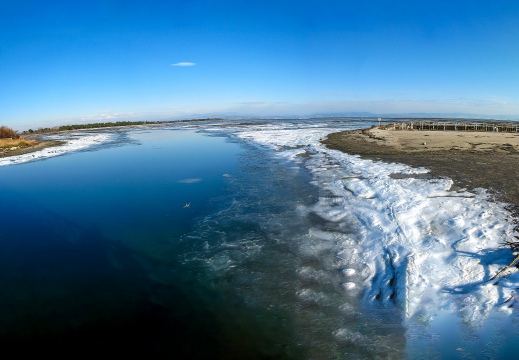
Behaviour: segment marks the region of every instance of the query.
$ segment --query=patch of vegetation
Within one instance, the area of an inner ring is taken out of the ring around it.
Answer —
[[[0,126],[0,139],[17,139],[20,137],[17,132],[10,128],[5,126]]]
[[[39,143],[39,141],[30,139],[18,138],[17,139],[11,138],[1,138],[0,141],[0,149],[6,149],[16,147],[27,147],[32,146]]]

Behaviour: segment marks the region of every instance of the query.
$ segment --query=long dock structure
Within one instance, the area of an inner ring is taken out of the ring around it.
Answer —
[[[463,122],[453,122],[431,121],[412,121],[408,122],[393,123],[386,125],[382,125],[383,128],[395,130],[427,130],[450,131],[473,131],[504,132],[519,132],[519,122],[514,124],[494,123],[487,123],[481,122],[477,123]]]

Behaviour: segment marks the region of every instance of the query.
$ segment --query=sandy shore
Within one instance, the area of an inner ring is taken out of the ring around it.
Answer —
[[[396,162],[403,163],[416,167],[425,167],[431,170],[431,175],[437,177],[448,177],[454,180],[456,186],[470,190],[480,187],[490,190],[498,200],[509,203],[516,213],[519,208],[519,187],[517,183],[519,176],[519,133],[474,132],[456,131],[401,131],[374,128],[332,134],[322,142],[330,148],[388,162]]]
[[[486,152],[519,153],[519,133],[479,132],[447,131],[400,131],[386,130],[374,128],[367,131],[373,140],[393,148],[398,151],[410,153],[415,152],[448,151],[453,151],[468,150],[474,152]]]

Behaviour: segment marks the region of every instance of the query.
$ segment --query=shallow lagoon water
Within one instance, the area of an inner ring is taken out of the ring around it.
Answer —
[[[260,121],[217,123],[196,123],[91,133],[82,136],[103,136],[103,141],[61,156],[0,168],[2,247],[1,337],[3,345],[20,348],[29,341],[50,352],[75,348],[76,354],[113,354],[130,353],[220,358],[358,358],[477,357],[481,352],[499,359],[514,351],[517,327],[514,309],[490,311],[495,287],[506,298],[517,282],[511,277],[497,286],[476,283],[486,278],[472,259],[468,263],[478,275],[461,290],[444,295],[438,282],[449,278],[427,274],[423,282],[435,290],[427,291],[405,271],[411,266],[397,257],[422,260],[412,264],[420,272],[427,263],[424,248],[456,257],[456,252],[442,247],[447,242],[495,241],[509,231],[499,206],[486,208],[484,193],[442,198],[450,182],[421,176],[393,178],[390,174],[425,174],[424,170],[365,162],[357,158],[324,149],[317,140],[333,130],[366,126],[365,122],[327,120]],[[496,254],[484,250],[479,256],[486,272],[497,269]],[[406,233],[425,240],[409,250]],[[472,224],[463,215],[477,217],[491,229]],[[439,217],[431,210],[443,207],[450,209]],[[512,255],[503,248],[502,264]],[[401,281],[411,279],[404,293]],[[431,194],[431,198],[416,196],[416,192]],[[437,300],[437,309],[427,304]],[[396,198],[384,189],[395,191]]]
[[[196,218],[212,212],[223,205],[214,200],[228,195],[225,174],[234,172],[238,165],[238,156],[244,151],[226,138],[203,136],[192,131],[157,130],[153,131],[134,131],[110,134],[118,139],[117,144],[29,163],[1,168],[0,181],[2,192],[0,221],[2,230],[2,257],[0,337],[3,345],[19,351],[61,353],[73,349],[75,355],[116,354],[140,352],[144,355],[162,354],[223,355],[229,352],[217,328],[221,325],[220,308],[229,306],[226,301],[234,301],[231,293],[212,289],[204,279],[203,269],[181,270],[177,257],[187,248],[179,243],[179,237],[190,231]],[[242,319],[247,321],[247,315],[230,315]]]

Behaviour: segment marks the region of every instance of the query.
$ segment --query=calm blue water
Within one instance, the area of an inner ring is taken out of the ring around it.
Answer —
[[[178,235],[188,230],[190,218],[207,210],[207,199],[224,193],[225,179],[222,175],[236,168],[236,156],[240,151],[239,146],[228,143],[222,138],[202,136],[191,131],[154,131],[150,132],[131,133],[131,139],[139,141],[125,146],[80,153],[2,169],[1,179],[3,188],[10,191],[17,198],[22,197],[33,205],[42,206],[50,212],[83,227],[98,228],[117,235],[131,224],[132,232],[159,233]],[[182,208],[188,201],[192,205],[187,209]]]
[[[119,146],[72,154],[37,162],[0,168],[0,248],[0,341],[4,347],[17,349],[18,353],[48,350],[59,353],[74,348],[75,354],[112,354],[179,355],[225,357],[230,354],[242,355],[246,351],[261,354],[262,340],[248,334],[232,333],[222,328],[237,322],[237,326],[253,328],[245,323],[252,322],[261,328],[262,320],[235,305],[239,299],[232,292],[210,288],[203,267],[185,267],[179,261],[185,251],[192,248],[192,244],[182,244],[181,237],[191,231],[197,220],[230,204],[228,181],[239,167],[239,158],[244,149],[224,137],[206,136],[191,131],[155,130],[122,132]],[[280,353],[277,344],[266,342],[267,352]]]
[[[338,130],[370,126],[350,119],[314,120],[259,120],[215,122],[198,122],[158,127],[106,130],[113,139],[90,149],[30,163],[0,167],[0,344],[4,351],[15,351],[19,356],[48,354],[70,358],[102,358],[130,355],[151,358],[269,359],[273,358],[294,359],[510,358],[517,350],[518,327],[516,314],[505,321],[490,315],[481,328],[460,323],[459,314],[446,312],[434,324],[405,329],[400,307],[389,304],[362,303],[354,291],[345,291],[341,257],[337,252],[347,239],[355,240],[360,231],[345,221],[329,221],[319,215],[318,201],[329,198],[334,207],[334,198],[309,172],[336,164],[319,151],[310,156],[282,157],[302,145],[284,144],[273,150],[239,138],[237,134],[267,123],[268,137],[284,134],[283,129],[302,130],[324,127]]]
[[[0,168],[0,343],[4,349],[15,349],[19,354],[35,355],[43,352],[74,357],[117,356],[129,354],[150,357],[238,359],[293,358],[401,358],[405,347],[404,333],[399,312],[392,309],[361,309],[355,301],[344,297],[340,276],[335,269],[334,256],[321,249],[320,239],[311,237],[311,231],[332,229],[335,225],[314,214],[300,212],[317,201],[320,191],[311,184],[312,177],[303,167],[275,157],[272,152],[229,137],[224,131],[215,133],[163,128],[159,129],[134,129],[112,132],[117,138],[110,144],[41,161]]]

